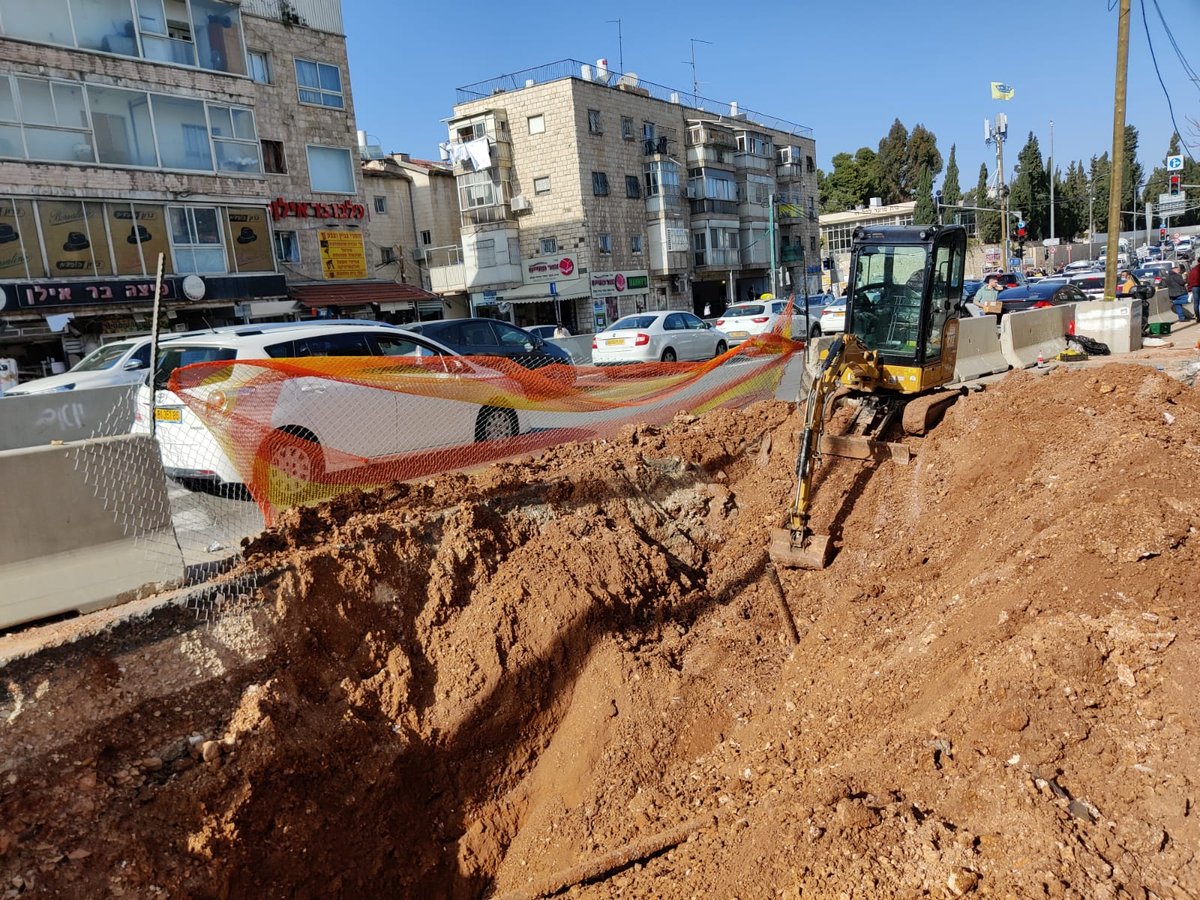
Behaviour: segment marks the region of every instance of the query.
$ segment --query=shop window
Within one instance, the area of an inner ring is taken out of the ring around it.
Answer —
[[[344,105],[340,69],[336,66],[296,58],[295,62],[299,99],[303,103],[341,109]]]

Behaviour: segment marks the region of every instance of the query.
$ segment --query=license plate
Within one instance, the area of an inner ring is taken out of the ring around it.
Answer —
[[[616,338],[618,339],[607,339],[605,342],[607,346],[621,345],[624,343],[624,339]]]
[[[164,408],[160,407],[155,409],[155,417],[156,421],[171,422],[182,422],[182,411],[178,408]]]
[[[749,337],[749,333],[746,331],[731,331],[729,333],[730,337],[741,338]]]

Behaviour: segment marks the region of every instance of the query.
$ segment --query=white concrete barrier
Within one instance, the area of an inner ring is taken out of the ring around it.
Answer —
[[[53,440],[70,441],[129,433],[133,422],[133,406],[134,386],[121,386],[26,395],[0,397],[0,451],[48,444]]]
[[[1178,318],[1172,309],[1170,299],[1164,290],[1159,288],[1152,299],[1148,301],[1149,305],[1148,322],[1155,324],[1167,322],[1176,322]]]
[[[1112,353],[1124,353],[1140,349],[1142,345],[1141,301],[1135,300],[1120,301],[1094,301],[1076,304],[1075,321],[1075,334],[1089,337],[1106,344]]]
[[[120,595],[148,584],[179,579],[184,575],[184,561],[174,533],[158,448],[148,436],[126,435],[57,446],[0,451],[0,484],[4,485],[4,515],[0,517],[0,628],[74,610],[86,611],[114,604]]]
[[[955,376],[955,381],[965,381],[991,374],[1007,371],[1011,366],[1002,351],[996,315],[985,315],[960,319]]]
[[[1025,368],[1036,365],[1038,358],[1050,359],[1066,348],[1065,336],[1073,319],[1073,304],[1038,308],[1004,315],[1001,320],[1000,341],[1003,355],[1014,368]]]

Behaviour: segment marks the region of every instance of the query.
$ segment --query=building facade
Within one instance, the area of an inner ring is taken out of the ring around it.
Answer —
[[[865,208],[836,213],[822,214],[819,218],[822,259],[827,261],[824,273],[826,289],[836,289],[846,284],[849,268],[853,233],[857,227],[873,225],[912,225],[916,201],[910,201],[885,206],[876,198],[872,198],[870,205]]]
[[[40,0],[0,4],[0,357],[16,358],[23,379],[59,369],[102,342],[149,330],[158,261],[163,259],[161,326],[170,330],[297,315],[401,293],[405,288],[375,277],[370,212],[363,193],[340,3],[334,0]]]
[[[727,304],[770,290],[774,256],[776,289],[784,294],[807,273],[818,279],[815,142],[808,128],[640,81],[636,75],[609,72],[601,60],[595,66],[567,60],[460,89],[443,152],[457,179],[462,241],[429,254],[431,287],[444,295],[465,297],[472,311],[528,325],[562,321],[575,333],[598,331],[622,315],[644,309],[683,308],[716,316]]]

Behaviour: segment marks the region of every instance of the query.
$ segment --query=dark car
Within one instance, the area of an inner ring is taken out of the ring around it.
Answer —
[[[462,355],[507,357],[530,370],[553,364],[572,365],[572,358],[567,351],[523,329],[502,321],[482,317],[431,321],[405,325],[406,330],[425,335]]]
[[[1168,270],[1161,267],[1156,266],[1154,267],[1143,267],[1132,270],[1132,273],[1140,284],[1151,284],[1156,288],[1161,287],[1162,279]]]
[[[1001,306],[1000,315],[1041,307],[1062,305],[1070,303],[1085,302],[1089,299],[1082,291],[1072,284],[1059,281],[1027,283],[1021,286],[1002,290],[997,299]]]

